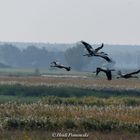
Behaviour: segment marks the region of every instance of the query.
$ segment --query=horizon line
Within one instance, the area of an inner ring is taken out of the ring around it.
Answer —
[[[47,42],[43,41],[1,41],[0,39],[0,43],[8,43],[6,44],[11,43],[30,43],[34,44],[32,43],[39,44],[39,43],[46,44],[75,44],[79,42],[80,41],[74,42],[51,42],[45,41]],[[136,46],[140,46],[140,44],[135,44],[121,43],[103,43],[106,45],[121,45],[128,46],[126,45]],[[94,44],[101,44],[99,43],[91,43]],[[86,42],[88,42],[87,40]]]

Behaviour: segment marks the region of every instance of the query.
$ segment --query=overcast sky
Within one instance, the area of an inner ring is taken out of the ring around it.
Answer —
[[[112,44],[140,44],[140,0],[0,0],[0,41],[17,41],[24,42],[22,41],[31,42],[36,42],[65,43],[72,43],[76,42],[80,40],[84,40],[93,43],[100,43],[102,42]]]

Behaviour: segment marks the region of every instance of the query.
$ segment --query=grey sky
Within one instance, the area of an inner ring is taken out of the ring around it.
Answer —
[[[80,40],[84,40],[95,43],[100,43],[102,42],[112,44],[140,44],[140,0],[0,0],[0,41],[13,41],[46,42],[59,42],[57,43],[63,42],[68,43],[75,42]]]

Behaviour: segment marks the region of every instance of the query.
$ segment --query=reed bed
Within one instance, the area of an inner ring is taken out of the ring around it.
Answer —
[[[40,102],[29,104],[20,104],[15,102],[13,103],[9,103],[1,104],[0,107],[0,116],[1,120],[0,125],[2,129],[33,129],[60,130],[66,129],[85,130],[98,130],[103,131],[110,130],[108,131],[117,130],[126,130],[130,131],[139,132],[140,130],[140,106],[128,106],[120,105],[100,106],[100,107],[95,105],[91,106],[87,105],[83,106],[77,105],[79,106],[69,105],[50,105],[45,103],[41,101],[38,101]]]
[[[69,131],[78,132],[82,131],[91,133],[95,132],[98,136],[92,135],[91,139],[101,139],[106,137],[106,139],[118,139],[116,133],[124,132],[126,135],[119,138],[121,139],[126,138],[129,140],[131,135],[135,135],[132,139],[139,140],[140,128],[140,81],[132,79],[130,80],[126,80],[118,79],[110,81],[98,79],[91,78],[55,77],[25,77],[13,77],[0,76],[0,96],[4,98],[6,96],[10,98],[6,101],[2,102],[0,100],[0,133],[2,138],[1,131],[5,135],[6,131],[8,135],[8,133],[13,132],[25,139],[33,139],[33,135],[32,135],[27,132],[38,132],[39,135],[42,132],[48,132],[47,134],[54,131],[59,132]],[[17,99],[23,98],[24,96],[24,101],[18,101]],[[28,102],[25,100],[29,98],[32,98]],[[12,97],[13,99],[12,101],[8,100]],[[110,133],[110,137],[105,134]],[[22,134],[22,133],[26,132],[28,133]],[[16,100],[13,98],[16,97]]]

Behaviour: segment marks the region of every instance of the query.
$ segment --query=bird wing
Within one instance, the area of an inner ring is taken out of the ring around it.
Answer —
[[[93,53],[94,50],[93,49],[91,45],[84,41],[81,41],[81,42],[85,47],[89,53]]]
[[[94,56],[100,57],[104,59],[109,62],[111,62],[111,60],[108,56],[100,54],[95,54]]]
[[[130,73],[124,75],[129,75],[138,74],[140,71],[140,70]]]
[[[112,76],[111,71],[107,71],[106,74],[108,80],[112,80]]]
[[[104,44],[102,42],[102,45],[94,50],[97,52],[101,49],[103,48]]]

